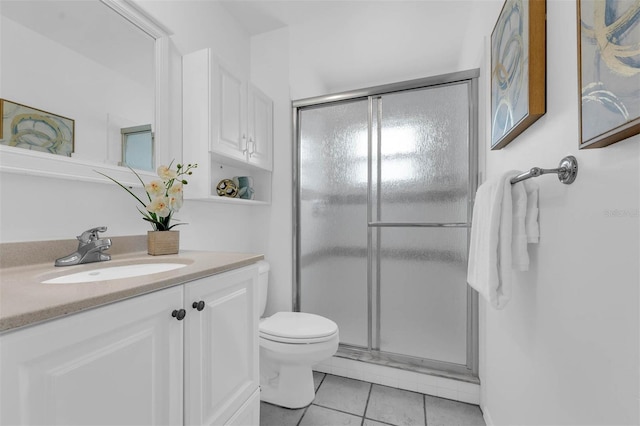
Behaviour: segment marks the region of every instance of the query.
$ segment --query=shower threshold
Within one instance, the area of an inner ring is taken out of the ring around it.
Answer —
[[[439,361],[422,359],[399,354],[389,353],[341,344],[340,344],[337,352],[334,356],[347,359],[413,372],[420,374],[428,375],[466,382],[476,384],[480,383],[479,378],[475,375],[465,365],[461,365]]]

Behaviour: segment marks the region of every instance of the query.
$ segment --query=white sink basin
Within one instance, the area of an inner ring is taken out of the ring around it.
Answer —
[[[187,266],[186,264],[178,263],[144,263],[142,264],[136,264],[120,266],[107,267],[93,270],[74,273],[43,281],[44,284],[60,284],[83,283],[128,278],[145,275],[169,271]]]

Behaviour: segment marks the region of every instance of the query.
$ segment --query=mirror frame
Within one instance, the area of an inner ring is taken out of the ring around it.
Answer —
[[[5,172],[63,179],[103,183],[112,183],[111,181],[95,172],[97,171],[107,174],[125,185],[137,187],[142,186],[135,176],[128,168],[101,162],[49,154],[12,147],[0,145],[0,172]],[[166,27],[150,16],[131,0],[98,0],[136,26],[155,40],[155,98],[154,102],[155,140],[154,164],[165,164],[170,161],[168,144],[170,128],[169,123],[169,37],[172,33]],[[147,171],[138,171],[139,175],[144,179],[151,180],[158,177],[155,173]]]

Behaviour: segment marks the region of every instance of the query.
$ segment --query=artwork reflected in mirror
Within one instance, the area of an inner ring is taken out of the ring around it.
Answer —
[[[135,169],[153,171],[154,169],[154,139],[151,124],[138,126],[121,129],[122,139],[122,160],[121,165]]]
[[[65,156],[71,156],[74,150],[74,120],[62,116],[6,100],[0,98],[0,114],[2,118],[0,122],[0,144],[19,148]]]

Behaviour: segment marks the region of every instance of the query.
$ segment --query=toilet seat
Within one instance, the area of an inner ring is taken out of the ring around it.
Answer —
[[[260,337],[271,341],[285,343],[304,344],[324,342],[332,339],[338,331],[338,327],[336,323],[328,319],[318,315],[306,313],[294,312],[279,312],[260,321],[259,328],[259,333]]]

